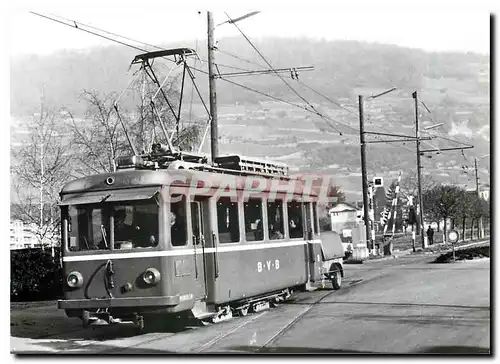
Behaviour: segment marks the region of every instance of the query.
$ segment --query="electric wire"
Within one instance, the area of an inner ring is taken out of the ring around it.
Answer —
[[[241,61],[243,61],[250,64],[263,68],[266,67],[258,63],[242,58],[229,52],[221,50],[219,47],[217,50],[220,53],[225,54]]]
[[[346,124],[341,123],[328,117],[317,111],[313,105],[299,94],[293,87],[286,82],[282,76],[277,73],[265,58],[235,23],[233,23],[243,36],[276,74],[290,89],[310,107],[313,111],[307,108],[281,99],[226,79],[220,77],[220,79],[251,91],[287,104],[300,108],[317,115],[324,119],[325,121],[330,120],[336,123],[344,126],[354,131],[358,132],[360,131]],[[122,41],[117,40],[89,30],[78,27],[77,24],[108,34],[158,49],[163,49],[161,47],[120,35],[77,21],[68,19],[63,17],[52,14],[52,15],[74,23],[74,25],[66,23],[65,22],[36,12],[30,11],[33,14],[85,32],[105,39],[140,51],[147,52],[147,50]],[[336,105],[356,116],[356,113],[346,108],[339,103],[335,102],[324,95],[323,95],[301,82],[302,85]],[[228,65],[218,64],[218,66],[247,71],[249,70]],[[194,66],[188,66],[192,69],[204,74],[209,73]],[[440,138],[461,144],[467,144],[462,142],[457,141],[440,136]],[[328,125],[341,135],[343,134],[331,124],[327,122]],[[229,54],[228,52],[222,51],[222,52],[242,60],[242,58]],[[171,62],[176,62],[166,57],[160,57]],[[393,146],[408,150],[410,149],[397,145]],[[384,130],[382,127],[378,126],[377,127]],[[249,63],[254,63],[246,60]],[[231,18],[226,14],[230,20]]]
[[[235,22],[232,22],[232,23],[244,38],[268,66],[272,70],[275,72],[275,73],[283,82],[293,92],[304,102],[310,107],[314,110],[314,106],[311,104],[294,89],[280,74],[274,70],[274,68],[270,63],[264,56],[256,47],[246,35],[238,26]],[[231,17],[226,13],[225,14],[228,18],[228,19],[232,21]],[[319,112],[318,115],[320,115]]]
[[[83,23],[80,21],[75,20],[66,18],[52,13],[49,13],[49,15],[57,17],[66,21],[75,23],[80,25],[92,29],[111,35],[137,43],[153,48],[160,49],[158,50],[164,49],[164,48],[151,44],[131,38],[115,33],[87,24]]]
[[[128,43],[117,40],[103,35],[86,29],[81,28],[77,26],[78,22],[74,21],[72,22],[76,24],[69,24],[57,19],[55,19],[45,15],[31,11],[28,12],[38,16],[70,27],[74,29],[80,30],[88,33],[105,39],[125,46],[131,48],[138,50],[142,52],[148,52],[147,49],[142,48]],[[196,70],[201,73],[208,74],[208,72],[200,69],[191,67],[191,68]],[[158,57],[174,63],[175,61],[166,57]],[[107,32],[102,30],[98,31]],[[155,48],[164,49],[158,47]]]
[[[336,123],[344,126],[355,131],[359,131],[354,128],[346,124],[337,121],[327,117],[315,111],[310,110],[306,107],[287,101],[272,95],[270,95],[260,91],[227,79],[221,77],[221,80],[248,90],[275,100],[304,110],[308,112],[316,114],[326,119],[328,119]],[[341,131],[335,127],[328,123],[332,128],[342,135]]]
[[[359,130],[352,127],[346,124],[341,123],[337,121],[327,117],[321,113],[317,111],[315,107],[307,100],[303,97],[289,84],[285,81],[283,77],[276,72],[272,66],[262,54],[249,39],[237,25],[233,23],[238,30],[247,41],[257,53],[275,73],[294,93],[308,105],[309,105],[315,114],[321,117],[326,121],[326,119],[333,121],[338,124],[343,125],[359,133]],[[302,85],[336,105],[354,115],[357,115],[357,113],[344,107],[343,105],[334,101],[322,94],[308,86],[304,83],[298,80],[301,85]],[[287,103],[296,107],[299,107],[307,111],[312,112],[307,108],[305,108],[296,104],[291,103],[287,102]],[[333,127],[328,121],[327,124],[342,135],[342,133],[338,129]],[[260,93],[265,96],[270,96],[250,88],[246,87],[249,90]],[[402,146],[394,145],[397,147],[413,152],[409,149]],[[245,87],[244,86],[233,82],[232,83],[241,87]],[[226,16],[231,20],[231,19],[226,12]],[[388,144],[393,144],[391,143],[385,142]],[[236,57],[242,60],[242,58]],[[254,62],[246,61],[250,63]],[[274,97],[273,97],[275,99],[279,99]],[[228,80],[224,80],[228,82]]]

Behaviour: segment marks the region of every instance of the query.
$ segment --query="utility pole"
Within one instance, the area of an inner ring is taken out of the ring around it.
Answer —
[[[475,173],[476,189],[476,193],[478,197],[480,196],[479,193],[479,184],[478,180],[479,180],[478,176],[477,163],[477,159],[475,156],[474,160],[475,168]]]
[[[42,88],[40,115],[40,165],[41,172],[40,175],[40,228],[39,226],[40,232],[40,242],[43,250],[45,250],[42,231],[43,229],[43,205],[44,207],[43,198],[43,189],[44,167],[44,152],[43,148],[44,138],[44,130],[45,122],[44,124],[45,98],[45,85],[43,85]]]
[[[365,223],[366,237],[366,241],[370,240],[369,212],[368,199],[368,185],[366,167],[366,146],[365,142],[364,121],[364,114],[363,95],[358,95],[359,107],[360,136],[361,160],[362,183],[363,201],[364,219]],[[372,250],[374,247],[374,242],[372,242]]]
[[[214,163],[215,159],[218,155],[218,137],[217,114],[216,91],[215,73],[214,42],[214,24],[212,14],[209,10],[207,13],[208,31],[208,59],[209,81],[209,98],[210,106],[211,128],[211,149],[212,163]]]
[[[425,248],[424,227],[424,217],[423,200],[421,182],[421,165],[420,138],[419,125],[418,102],[418,95],[416,90],[412,95],[415,101],[415,119],[416,125],[415,129],[416,133],[415,135],[416,139],[417,159],[417,169],[418,191],[419,217],[420,225],[420,236],[421,240],[422,248]]]

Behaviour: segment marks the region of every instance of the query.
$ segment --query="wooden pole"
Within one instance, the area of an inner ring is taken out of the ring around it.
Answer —
[[[212,163],[214,163],[215,159],[218,155],[218,137],[217,112],[216,93],[215,70],[214,43],[214,24],[213,19],[211,11],[207,12],[208,32],[208,59],[209,81],[209,101],[210,105],[211,127],[211,147]]]

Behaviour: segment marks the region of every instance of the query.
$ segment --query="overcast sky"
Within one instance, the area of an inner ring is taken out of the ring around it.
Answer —
[[[244,8],[218,2],[210,2],[216,24],[227,20],[224,10],[233,18],[255,10],[261,10],[261,13],[238,23],[244,32],[251,38],[266,36],[304,36],[318,39],[337,40],[357,40],[393,44],[432,51],[470,51],[489,54],[490,32],[490,9],[480,1],[434,1],[422,0],[404,5],[397,1],[373,2],[360,0],[321,2],[315,1],[287,2],[282,5],[257,0],[250,2],[255,8]],[[72,1],[24,1],[11,4],[9,13],[8,44],[11,55],[31,53],[46,54],[65,48],[83,48],[91,46],[112,44],[111,42],[28,13],[29,10],[52,16],[60,16],[125,36],[153,44],[172,41],[206,39],[206,8],[185,0],[182,5],[172,5],[171,1],[112,1],[76,0]],[[240,35],[233,25],[227,24],[216,28],[216,38]]]

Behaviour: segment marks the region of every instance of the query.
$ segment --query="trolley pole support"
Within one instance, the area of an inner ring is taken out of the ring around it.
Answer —
[[[209,101],[210,105],[211,127],[211,151],[212,163],[214,163],[215,159],[218,155],[218,127],[217,112],[216,93],[215,68],[214,45],[214,24],[212,14],[209,10],[207,13],[208,31],[208,60],[209,82]]]
[[[366,147],[364,129],[364,113],[363,96],[359,94],[358,98],[359,104],[359,112],[360,134],[361,165],[362,179],[363,203],[364,217],[366,233],[366,241],[370,240],[369,210],[368,193],[368,185],[366,167]],[[370,244],[374,245],[374,241]],[[371,247],[374,249],[374,246]],[[368,249],[368,243],[367,246]]]

